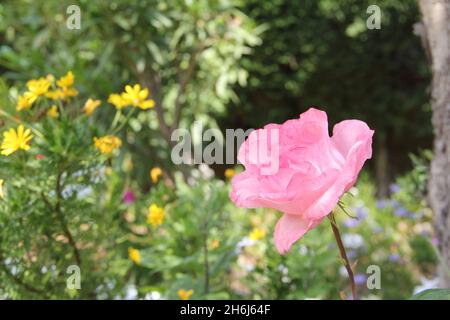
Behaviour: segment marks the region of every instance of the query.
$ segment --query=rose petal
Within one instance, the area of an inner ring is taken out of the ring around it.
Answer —
[[[333,129],[333,135],[332,140],[335,146],[346,160],[341,178],[345,184],[345,191],[349,190],[355,183],[358,175],[366,160],[371,158],[372,154],[372,139],[374,131],[369,128],[365,122],[357,120],[345,120],[335,125]]]
[[[365,150],[369,159],[371,156],[371,142],[374,131],[369,128],[365,122],[357,120],[344,120],[334,126],[332,140],[337,149],[338,149],[344,158],[347,158],[348,155],[353,146],[359,142],[365,142],[369,144]]]
[[[284,254],[289,251],[293,243],[297,241],[308,231],[316,227],[322,220],[308,220],[298,215],[284,214],[279,220],[276,225],[274,235],[274,241],[277,249],[280,254]]]
[[[316,220],[324,218],[327,215],[335,208],[340,198],[345,191],[345,185],[341,179],[338,179],[327,191],[304,212],[302,214],[304,218]]]
[[[238,206],[248,208],[257,208],[261,207],[272,208],[284,212],[292,214],[302,214],[306,210],[330,188],[333,186],[339,175],[339,171],[334,169],[329,169],[319,175],[314,173],[306,175],[294,172],[284,177],[290,181],[285,182],[281,185],[276,176],[260,177],[246,171],[235,176],[232,180],[232,190],[230,194],[231,200]],[[280,186],[286,186],[281,189]]]

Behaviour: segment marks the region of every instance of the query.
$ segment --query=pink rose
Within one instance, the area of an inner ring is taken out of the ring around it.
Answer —
[[[341,196],[353,186],[364,163],[372,154],[372,137],[374,133],[365,122],[357,120],[344,120],[333,127],[333,137],[329,137],[327,116],[325,112],[311,108],[297,119],[289,120],[282,125],[270,124],[261,129],[253,131],[242,145],[238,154],[238,159],[245,167],[245,171],[232,178],[232,190],[230,196],[236,206],[247,208],[273,208],[284,213],[275,228],[274,239],[278,251],[283,254],[290,250],[292,244],[301,238],[305,233],[314,228],[335,208]]]

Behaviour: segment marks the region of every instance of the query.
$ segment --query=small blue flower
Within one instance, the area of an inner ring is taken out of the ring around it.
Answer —
[[[383,199],[378,199],[380,200],[376,200],[376,204],[375,204],[377,209],[382,209],[386,208],[387,204],[387,201]]]
[[[359,220],[351,218],[348,219],[344,221],[344,226],[348,228],[352,228],[358,226],[360,222]]]
[[[360,208],[359,206],[356,210],[357,217],[360,219],[363,219],[367,217],[368,213],[368,211],[366,207],[362,206]]]
[[[356,274],[354,278],[356,284],[359,285],[364,284],[366,281],[366,275],[364,274]]]
[[[391,199],[389,204],[390,204],[391,207],[396,208],[400,206],[398,205],[400,205],[398,201],[394,199]]]
[[[381,226],[377,226],[372,229],[374,233],[378,234],[384,231],[384,230]]]
[[[399,217],[404,217],[408,216],[409,212],[408,210],[402,207],[400,207],[394,210],[394,214]]]
[[[356,251],[355,250],[351,250],[347,253],[347,257],[350,259],[354,259],[357,255]]]
[[[400,186],[397,184],[394,183],[390,185],[389,188],[390,192],[392,193],[396,193],[400,191]]]
[[[398,262],[400,259],[400,255],[396,253],[395,254],[391,254],[388,259],[389,259],[390,262]]]

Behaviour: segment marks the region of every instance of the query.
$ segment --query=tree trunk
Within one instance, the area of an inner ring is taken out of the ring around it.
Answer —
[[[375,148],[376,150],[374,158],[375,166],[375,172],[377,188],[377,198],[384,198],[388,195],[389,189],[389,164],[388,151],[386,143],[386,140],[384,136],[378,136],[375,142]]]
[[[440,286],[450,288],[450,276],[449,272],[450,260],[450,46],[449,36],[450,6],[450,0],[418,0],[423,19],[425,42],[427,53],[430,58],[432,75],[432,95],[431,99],[432,109],[432,122],[434,129],[434,156],[431,164],[429,188],[429,201],[434,214],[434,219],[436,234],[439,241],[439,249],[442,260],[439,268]]]

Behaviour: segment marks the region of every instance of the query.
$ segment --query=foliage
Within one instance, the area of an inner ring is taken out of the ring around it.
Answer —
[[[340,299],[342,290],[349,297],[348,280],[339,256],[329,224],[324,223],[304,237],[287,255],[281,256],[276,252],[271,235],[279,213],[266,209],[249,210],[235,209],[227,198],[228,185],[211,177],[212,172],[203,165],[199,171],[195,170],[187,185],[178,177],[175,185],[160,182],[147,196],[142,195],[143,201],[137,201],[129,211],[129,221],[131,232],[129,245],[139,249],[142,257],[141,264],[134,264],[133,273],[127,288],[136,290],[135,298],[178,298],[178,290],[192,290],[191,299],[218,298],[249,299],[296,299],[317,298]],[[365,299],[390,299],[409,298],[422,277],[433,277],[436,263],[435,249],[431,243],[433,238],[430,220],[430,209],[411,195],[404,203],[406,194],[401,183],[398,188],[393,186],[392,198],[378,200],[374,197],[375,188],[366,175],[343,200],[348,216],[343,210],[337,209],[338,222],[349,257],[354,266],[359,293]],[[146,208],[153,202],[165,208],[166,218],[158,228],[151,228],[145,220]],[[366,283],[371,273],[367,272],[369,265],[378,265],[381,271],[381,289],[368,290]],[[254,230],[261,230],[256,238]]]
[[[127,133],[137,168],[135,177],[148,189],[148,181],[141,178],[148,169],[148,165],[143,166],[144,160],[170,170],[170,150],[172,130],[180,126],[189,127],[194,120],[202,120],[206,126],[216,127],[214,114],[225,113],[227,101],[236,100],[232,84],[246,85],[247,73],[238,63],[242,56],[250,53],[252,47],[261,43],[258,35],[262,30],[240,11],[235,1],[228,0],[214,1],[157,1],[139,0],[91,1],[85,0],[79,2],[82,14],[82,30],[70,30],[65,27],[65,11],[70,2],[48,1],[5,1],[0,6],[0,13],[4,21],[0,28],[0,36],[3,40],[0,49],[0,65],[6,69],[4,75],[8,80],[23,79],[39,74],[71,69],[78,75],[83,86],[79,89],[82,93],[93,92],[103,96],[118,89],[125,82],[137,82],[155,92],[156,112],[142,114],[131,121]],[[99,126],[102,119],[110,117],[112,112],[104,111],[98,115]],[[148,146],[152,146],[157,152],[150,152]]]
[[[242,58],[242,64],[249,72],[248,86],[237,89],[241,102],[233,104],[228,117],[222,117],[221,126],[228,127],[236,124],[245,128],[256,128],[267,123],[267,119],[278,123],[297,116],[311,106],[320,106],[330,117],[332,123],[351,118],[365,120],[375,131],[376,148],[385,148],[389,153],[389,167],[381,169],[389,171],[392,176],[410,168],[407,156],[410,152],[417,153],[419,148],[430,147],[431,135],[430,110],[427,88],[429,77],[426,58],[419,37],[413,34],[414,24],[421,20],[415,0],[399,1],[331,0],[273,1],[261,4],[259,0],[247,1],[243,10],[258,23],[266,25],[267,29],[261,36],[263,44],[250,56]],[[371,15],[366,12],[369,5],[378,5],[381,11],[381,29],[368,30],[366,26],[366,19]],[[375,162],[380,152],[374,152]]]
[[[111,172],[119,167],[124,158],[116,156],[118,144],[104,149],[93,143],[101,135],[93,120],[83,107],[78,97],[53,100],[44,96],[63,87],[51,76],[39,79],[52,84],[28,108],[15,112],[13,102],[7,99],[6,92],[2,92],[4,107],[0,112],[6,128],[13,128],[19,123],[27,129],[31,129],[32,139],[25,148],[17,150],[11,154],[0,156],[0,176],[2,180],[0,204],[0,226],[2,233],[0,240],[0,279],[4,293],[13,298],[56,298],[69,297],[92,298],[105,293],[110,296],[114,288],[107,288],[106,284],[118,282],[118,277],[123,277],[125,270],[115,258],[120,254],[117,237],[121,234],[120,224],[122,181],[115,181]],[[77,265],[82,271],[83,286],[81,290],[67,289],[66,270],[71,265]],[[107,133],[117,135],[127,118],[117,113],[117,119]],[[26,91],[23,97],[31,95],[32,91]],[[57,113],[49,113],[54,107]]]
[[[413,296],[411,300],[449,300],[450,298],[450,290],[446,289],[428,289]]]

